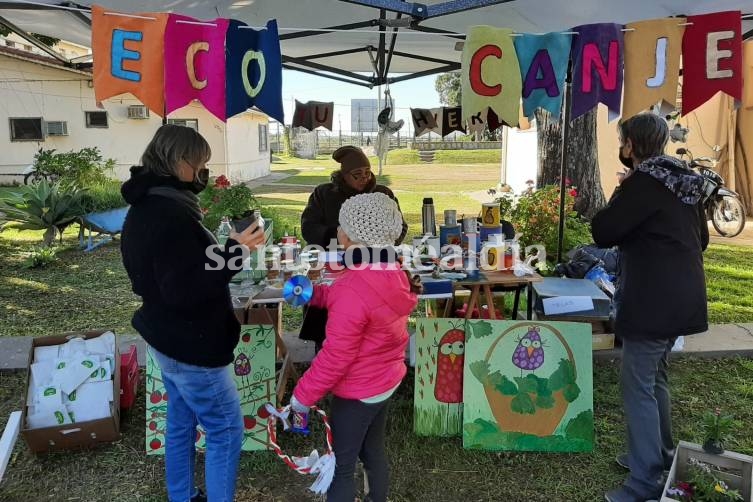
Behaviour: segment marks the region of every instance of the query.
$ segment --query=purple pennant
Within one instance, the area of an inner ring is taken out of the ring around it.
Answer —
[[[571,55],[574,65],[573,74],[571,118],[574,119],[588,112],[600,102],[608,107],[610,121],[620,115],[623,80],[623,25],[606,23],[577,26],[572,30],[577,33],[574,38]]]

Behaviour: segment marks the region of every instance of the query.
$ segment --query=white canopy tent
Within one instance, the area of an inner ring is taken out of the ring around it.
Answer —
[[[95,3],[114,10],[129,12],[174,12],[202,19],[233,18],[261,28],[269,19],[278,19],[284,67],[337,79],[369,87],[459,69],[461,52],[455,48],[470,26],[485,24],[511,28],[517,32],[538,33],[568,29],[576,25],[600,22],[624,23],[648,19],[732,10],[742,10],[744,39],[753,37],[753,7],[750,0],[631,0],[572,0],[567,2],[546,0],[429,0],[419,3],[396,0],[219,0],[211,2],[192,0],[102,0]],[[91,33],[88,10],[92,3],[49,0],[0,0],[0,23],[24,32],[31,32],[63,39],[89,46]]]

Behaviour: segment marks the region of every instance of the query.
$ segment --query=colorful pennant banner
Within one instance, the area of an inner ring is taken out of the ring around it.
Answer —
[[[92,9],[92,44],[94,88],[96,101],[100,102],[113,96],[125,93],[131,93],[156,114],[163,116],[165,108],[164,91],[164,34],[168,15],[151,13],[124,16],[114,15],[96,4]]]
[[[225,39],[229,21],[219,18],[209,22],[203,22],[186,16],[171,14],[166,25],[164,38],[165,80],[165,98],[166,104],[165,113],[170,113],[186,105],[195,99],[201,102],[208,111],[222,121],[226,121],[226,111],[225,74],[226,70],[225,51]]]
[[[468,121],[478,111],[488,107],[503,121],[512,125],[518,125],[519,104],[522,88],[519,62],[511,36],[513,30],[486,26],[471,27],[463,47],[461,76],[463,121]]]
[[[292,127],[302,127],[312,131],[320,126],[332,131],[333,116],[334,108],[334,102],[326,102],[310,101],[302,103],[295,99],[295,110],[292,125]]]
[[[556,33],[550,33],[542,36],[525,34],[515,38],[514,43],[520,64],[523,87],[522,93],[523,101],[523,112],[526,117],[532,118],[536,109],[541,108],[546,110],[558,117],[562,104],[562,95],[566,78],[572,39],[570,34]]]
[[[622,116],[630,117],[661,101],[674,108],[677,100],[678,80],[685,18],[668,18],[631,23],[627,25],[624,37],[625,49],[624,67],[625,83]]]
[[[739,102],[742,97],[742,54],[741,17],[740,12],[729,12],[692,16],[687,17],[688,26],[683,39],[683,91],[682,116],[686,115],[708,100],[721,90]]]
[[[573,68],[573,76],[571,118],[576,119],[589,111],[600,102],[609,107],[609,117],[611,121],[620,114],[623,78],[623,42],[622,25],[603,23],[578,26],[572,29],[577,33],[574,39],[572,48]]]
[[[414,132],[414,136],[417,137],[432,129],[436,128],[437,124],[434,113],[430,109],[412,108],[410,110],[413,123]]]

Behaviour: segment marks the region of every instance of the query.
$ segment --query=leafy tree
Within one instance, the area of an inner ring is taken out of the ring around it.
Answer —
[[[38,39],[42,43],[50,47],[54,47],[58,43],[60,42],[60,39],[58,38],[48,36],[34,33],[31,33],[31,35]],[[4,26],[0,26],[0,36],[7,36],[11,33],[10,29]]]
[[[461,85],[460,72],[456,71],[439,75],[435,81],[435,90],[439,93],[440,103],[446,106],[460,106],[461,102]]]

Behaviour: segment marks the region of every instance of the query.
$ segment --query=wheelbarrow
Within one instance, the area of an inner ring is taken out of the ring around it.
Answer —
[[[126,216],[130,206],[120,208],[103,212],[90,213],[80,217],[81,229],[79,236],[80,244],[84,251],[89,252],[106,243],[111,241],[115,235],[121,234]],[[92,236],[93,232],[96,232],[97,236]],[[87,231],[89,236],[84,236]]]

